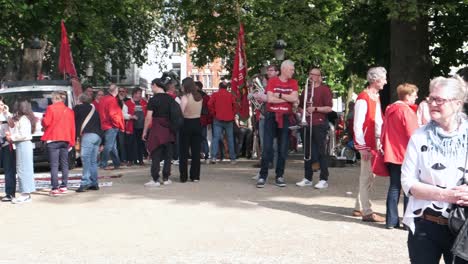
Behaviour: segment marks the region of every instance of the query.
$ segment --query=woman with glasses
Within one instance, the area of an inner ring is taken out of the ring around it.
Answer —
[[[417,116],[415,110],[415,101],[418,97],[417,95],[418,89],[414,84],[403,83],[397,87],[397,93],[399,100],[390,105],[386,108],[384,121],[382,129],[381,141],[384,152],[384,160],[388,167],[390,175],[390,185],[388,191],[386,204],[387,208],[386,213],[386,228],[391,229],[400,227],[398,210],[398,206],[401,189],[401,165],[403,161],[408,142],[412,134],[418,127]],[[407,202],[407,198],[405,195],[404,200],[404,208],[406,208]]]
[[[468,206],[468,186],[459,184],[465,175],[468,146],[468,122],[465,115],[462,111],[463,104],[467,99],[467,89],[465,84],[460,78],[450,78],[438,77],[430,82],[430,94],[428,99],[431,121],[426,125],[416,130],[410,139],[402,166],[401,179],[402,187],[409,200],[403,222],[410,230],[408,237],[408,246],[411,263],[439,263],[442,254],[446,263],[468,263],[460,259],[455,259],[450,250],[456,237],[449,231],[447,218],[453,203]]]

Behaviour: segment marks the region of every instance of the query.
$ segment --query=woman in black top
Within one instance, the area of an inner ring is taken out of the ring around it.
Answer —
[[[177,104],[171,96],[165,93],[165,85],[162,79],[153,79],[151,85],[154,95],[149,101],[147,107],[147,112],[143,130],[142,139],[147,142],[147,149],[152,159],[151,172],[152,180],[144,184],[145,187],[156,187],[160,186],[159,180],[160,176],[160,161],[164,159],[163,172],[163,184],[166,185],[173,183],[168,179],[171,173],[171,161],[173,146],[175,139],[175,135],[170,126],[170,118],[171,112],[170,108]]]
[[[97,159],[99,147],[103,133],[99,116],[92,103],[92,98],[83,93],[79,97],[79,101],[82,103],[74,107],[75,117],[76,136],[81,138],[81,158],[83,166],[83,173],[80,186],[75,192],[84,192],[88,190],[99,190],[98,177],[98,170]]]

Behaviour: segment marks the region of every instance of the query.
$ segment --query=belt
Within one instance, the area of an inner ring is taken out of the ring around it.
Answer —
[[[440,216],[434,216],[427,213],[423,213],[423,216],[422,214],[421,218],[434,223],[441,225],[448,225],[448,219],[444,217]]]

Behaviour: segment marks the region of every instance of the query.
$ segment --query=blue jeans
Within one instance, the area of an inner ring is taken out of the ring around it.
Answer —
[[[220,121],[216,119],[214,119],[213,126],[213,134],[211,159],[216,159],[218,153],[219,143],[222,138],[222,131],[225,130],[228,140],[230,159],[232,160],[236,160],[235,149],[233,130],[233,121]]]
[[[13,146],[7,145],[3,147],[1,147],[1,152],[0,156],[3,170],[4,170],[5,180],[5,193],[6,195],[15,196],[16,190],[16,165],[15,152],[11,147]]]
[[[81,186],[98,186],[98,170],[97,159],[99,147],[101,140],[100,136],[94,133],[85,133],[81,138],[81,156],[83,167],[83,173],[81,182]]]
[[[104,168],[108,166],[109,155],[111,156],[113,164],[113,166],[117,168],[120,167],[120,161],[118,152],[117,147],[117,135],[119,130],[116,128],[112,128],[105,131],[105,143],[101,162],[100,167]]]
[[[276,178],[283,177],[284,173],[286,159],[288,154],[289,142],[289,123],[288,114],[283,114],[283,127],[279,128],[275,118],[276,114],[268,111],[265,118],[264,137],[263,141],[264,145],[262,148],[262,155],[260,175],[261,178],[266,179],[268,175],[268,169],[269,165],[273,160],[273,146],[274,136],[277,135],[278,145],[278,155],[276,167]]]
[[[16,149],[16,168],[19,184],[19,189],[20,193],[30,193],[36,191],[34,177],[33,154],[33,143],[30,141],[23,141],[15,143]]]
[[[56,141],[47,143],[47,148],[49,156],[50,167],[51,171],[51,181],[52,189],[54,190],[59,188],[58,178],[58,174],[59,166],[60,165],[62,172],[62,182],[60,187],[67,187],[69,170],[68,157],[68,150],[69,146],[68,142],[62,141]]]
[[[202,136],[201,149],[205,156],[205,159],[208,159],[209,155],[209,148],[207,136],[208,136],[208,126],[202,126]]]
[[[386,207],[386,227],[395,227],[399,226],[399,220],[398,205],[400,197],[401,189],[401,165],[397,164],[390,163],[386,166],[388,166],[390,177],[390,183],[387,196]],[[408,197],[404,194],[404,212],[406,209],[408,201]]]

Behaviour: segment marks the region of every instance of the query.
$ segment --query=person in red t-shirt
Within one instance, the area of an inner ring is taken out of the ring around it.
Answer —
[[[267,179],[269,163],[273,161],[273,140],[275,133],[278,137],[278,158],[276,166],[276,179],[275,184],[280,187],[286,186],[283,175],[288,151],[289,116],[292,112],[292,106],[298,99],[298,85],[296,80],[292,79],[294,72],[294,62],[287,60],[281,64],[281,73],[279,77],[275,77],[269,80],[266,88],[267,94],[267,100],[265,120],[264,143],[262,154],[260,177],[257,181],[256,187],[263,188]]]
[[[320,165],[320,180],[314,187],[318,189],[328,188],[328,183],[327,183],[329,174],[328,167],[328,156],[326,152],[326,138],[328,133],[329,127],[327,116],[332,110],[332,93],[329,87],[322,83],[322,77],[321,70],[317,68],[312,68],[309,72],[309,86],[307,89],[308,98],[305,98],[305,90],[302,93],[300,99],[300,107],[303,107],[305,99],[307,100],[306,119],[309,124],[306,127],[306,131],[303,137],[305,157],[304,164],[304,179],[296,184],[298,187],[312,186],[312,178],[313,174],[312,163],[316,161],[311,156],[317,158]],[[310,129],[310,114],[312,114],[312,132]],[[310,153],[311,148],[309,144],[312,144],[312,153]],[[302,113],[304,109],[299,109],[300,113]],[[312,97],[312,104],[309,103]]]
[[[118,92],[118,88],[115,84],[111,84],[108,90],[109,94],[101,98],[99,103],[98,112],[100,116],[101,123],[101,127],[105,132],[105,139],[103,152],[100,167],[108,170],[113,168],[108,166],[109,155],[112,160],[114,168],[115,169],[119,168],[121,163],[118,151],[117,150],[117,135],[119,131],[124,131],[124,121],[122,109],[119,106],[117,98]]]
[[[222,81],[219,85],[219,91],[212,94],[208,103],[208,107],[210,112],[214,117],[213,124],[213,138],[211,146],[211,163],[216,163],[216,159],[218,152],[219,142],[222,137],[222,131],[225,131],[228,139],[229,151],[231,163],[236,163],[236,158],[234,141],[233,128],[233,124],[236,111],[236,104],[235,100],[234,95],[227,91],[227,86],[229,86]]]

